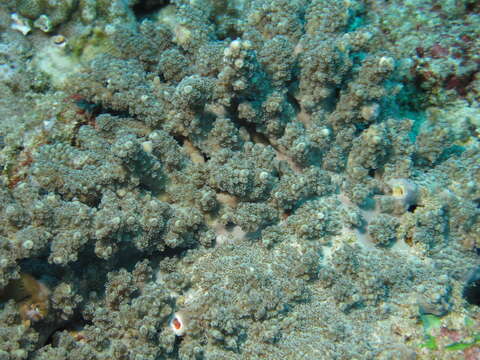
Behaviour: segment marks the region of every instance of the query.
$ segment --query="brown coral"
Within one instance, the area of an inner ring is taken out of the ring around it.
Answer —
[[[15,300],[18,304],[21,318],[25,326],[30,326],[32,322],[36,322],[46,317],[49,307],[49,298],[50,292],[46,285],[27,273],[22,273],[19,279],[12,280],[4,289],[0,291],[0,301]]]

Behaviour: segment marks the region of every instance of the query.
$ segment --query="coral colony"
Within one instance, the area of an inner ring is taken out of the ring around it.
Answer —
[[[220,360],[295,360],[480,359],[480,1],[469,0],[1,0],[0,5],[0,360]]]

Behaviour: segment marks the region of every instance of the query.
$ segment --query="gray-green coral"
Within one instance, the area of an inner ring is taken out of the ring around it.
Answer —
[[[464,313],[479,322],[478,299],[463,296],[466,278],[478,260],[480,228],[479,69],[480,8],[474,1],[362,1],[287,0],[59,1],[4,1],[0,7],[0,164],[0,358],[9,359],[300,359],[431,359],[420,321],[428,315],[453,317]],[[435,353],[436,358],[457,359],[479,347],[472,341],[470,347]],[[30,299],[29,287],[44,289],[45,298]],[[33,276],[30,283],[21,283],[27,273]],[[182,337],[174,334],[182,326]]]

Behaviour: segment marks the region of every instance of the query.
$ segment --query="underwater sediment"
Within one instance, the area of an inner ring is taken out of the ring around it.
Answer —
[[[480,4],[474,0],[333,0],[4,0],[0,5],[0,360],[120,359],[124,360],[195,359],[480,359]]]

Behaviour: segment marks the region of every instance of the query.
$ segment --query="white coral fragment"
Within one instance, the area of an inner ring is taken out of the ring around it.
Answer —
[[[12,13],[11,16],[13,23],[11,26],[12,29],[20,32],[25,36],[29,33],[31,32],[31,27],[29,23],[28,19],[25,18],[21,16],[16,13]]]

